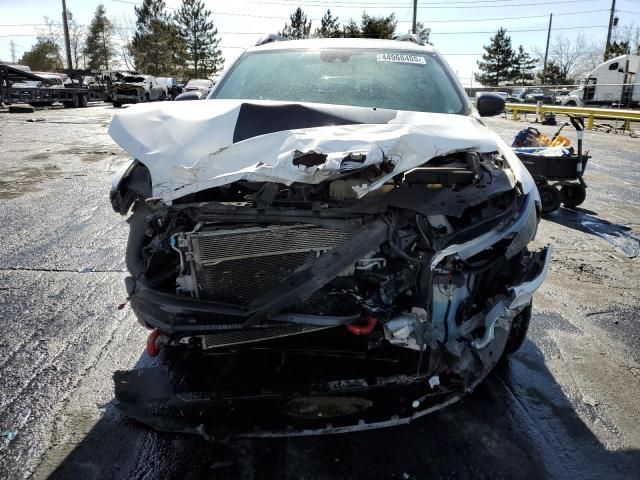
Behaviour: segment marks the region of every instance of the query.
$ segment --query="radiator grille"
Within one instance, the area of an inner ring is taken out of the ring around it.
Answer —
[[[349,232],[309,225],[293,226],[257,227],[229,230],[203,231],[190,235],[189,243],[193,257],[192,267],[195,273],[199,297],[235,304],[245,304],[273,288],[303,265],[323,252],[343,243],[349,238]]]
[[[281,326],[271,327],[266,328],[241,330],[205,335],[202,338],[202,342],[203,349],[215,348],[243,343],[249,343],[305,333],[322,330],[328,327],[323,327],[307,325],[285,325]]]

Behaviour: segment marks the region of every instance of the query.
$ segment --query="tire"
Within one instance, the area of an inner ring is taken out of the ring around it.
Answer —
[[[586,189],[582,185],[576,184],[569,184],[562,187],[560,191],[562,198],[562,202],[564,206],[572,208],[581,205],[585,201],[586,197]]]
[[[74,94],[73,97],[73,108],[80,108],[81,104],[81,100],[80,95]]]
[[[86,95],[81,95],[80,98],[80,108],[87,108],[88,104],[88,99]]]
[[[576,102],[571,100],[571,101],[566,102],[564,105],[565,106],[573,107],[577,107],[577,103]]]
[[[527,335],[532,313],[532,304],[530,304],[522,310],[513,320],[512,324],[506,344],[504,352],[506,355],[514,353],[521,347]]]
[[[539,191],[541,199],[543,213],[549,213],[554,211],[558,209],[561,205],[562,201],[562,197],[558,189],[550,185],[544,185],[539,187]]]
[[[119,102],[115,101],[113,102],[112,103],[113,107],[115,108],[119,108],[123,105]]]
[[[65,109],[72,108],[74,107],[73,102],[66,101],[62,103]]]
[[[147,93],[145,96],[145,100],[146,102],[150,102],[150,95]]]

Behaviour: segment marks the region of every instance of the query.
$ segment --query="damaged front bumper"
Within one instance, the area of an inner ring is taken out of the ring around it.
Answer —
[[[546,276],[551,258],[551,246],[533,254],[524,282],[509,287],[506,295],[491,299],[492,306],[486,313],[461,321],[456,333],[448,339],[440,357],[448,359],[446,365],[428,367],[427,350],[432,356],[442,338],[436,338],[434,333],[423,349],[425,338],[416,335],[426,318],[418,314],[411,314],[387,321],[383,333],[390,345],[386,350],[365,358],[353,352],[324,352],[312,349],[296,350],[296,346],[266,340],[261,348],[243,350],[235,343],[235,351],[225,351],[225,360],[181,353],[171,365],[116,373],[114,377],[119,408],[128,416],[161,431],[192,433],[219,440],[232,436],[253,437],[301,436],[352,432],[405,424],[451,404],[470,392],[484,379],[504,353],[513,323],[529,306],[533,295]],[[323,327],[311,334],[326,337],[348,335],[344,326]],[[265,362],[277,350],[279,358],[277,375]],[[211,368],[229,369],[225,380],[211,378]],[[454,375],[479,362],[463,383]],[[425,364],[416,371],[401,370],[420,361],[421,355]],[[483,335],[470,342],[471,332],[483,328]],[[165,308],[178,312],[186,306],[172,303]],[[158,304],[158,297],[150,297],[151,303]],[[233,391],[234,386],[240,385],[240,391]],[[243,317],[234,312],[238,321]],[[413,349],[415,354],[406,356]]]

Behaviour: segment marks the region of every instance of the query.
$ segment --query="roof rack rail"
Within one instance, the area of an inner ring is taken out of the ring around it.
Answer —
[[[407,41],[415,43],[422,46],[425,46],[426,44],[422,38],[415,34],[401,34],[396,36],[395,37],[394,35],[393,40],[400,41]]]
[[[255,46],[260,46],[266,44],[275,42],[280,41],[285,41],[289,40],[288,38],[277,34],[267,34],[260,38],[255,44]]]

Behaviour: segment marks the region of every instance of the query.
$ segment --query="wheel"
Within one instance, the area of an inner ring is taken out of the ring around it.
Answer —
[[[571,100],[567,102],[566,101],[565,106],[576,107],[577,105],[577,103],[575,101]]]
[[[80,98],[80,108],[86,108],[88,105],[88,99],[86,95],[81,95]]]
[[[544,185],[539,187],[539,191],[541,199],[543,213],[548,213],[552,212],[556,210],[561,206],[562,198],[559,190],[554,187],[550,185]]]
[[[120,102],[114,101],[112,104],[114,108],[120,108],[122,104]]]
[[[515,352],[520,348],[526,337],[532,313],[532,304],[530,304],[522,310],[513,320],[512,324],[505,347],[504,354],[510,354]]]
[[[62,103],[65,109],[69,108],[73,108],[73,102],[66,101]]]
[[[80,95],[74,94],[73,97],[73,108],[79,108],[81,105],[81,100]]]
[[[586,198],[586,189],[582,185],[576,184],[563,185],[560,191],[562,199],[564,206],[572,208],[582,204]]]
[[[145,100],[146,102],[150,102],[150,96],[148,92],[145,96]]]

